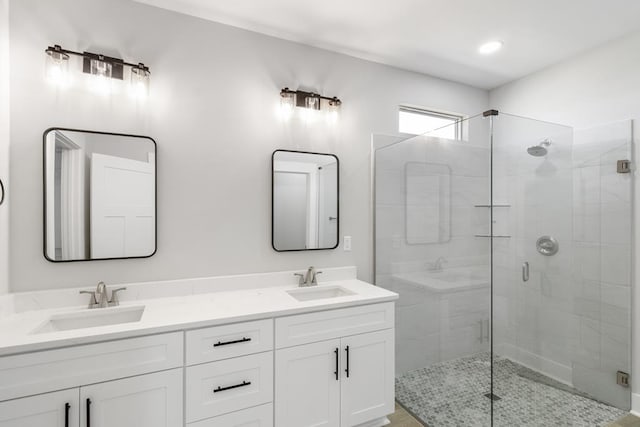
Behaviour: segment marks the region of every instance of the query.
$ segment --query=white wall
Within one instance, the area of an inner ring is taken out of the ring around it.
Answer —
[[[640,69],[640,32],[618,40],[512,83],[505,85],[490,92],[490,107],[506,112],[569,125],[579,129],[629,119],[640,118],[640,81],[637,70]],[[633,295],[632,326],[633,332],[632,343],[632,372],[640,372],[640,334],[638,309],[640,305],[640,294],[634,284]],[[632,390],[634,394],[632,401],[633,410],[640,412],[640,374],[635,374],[632,378]],[[640,219],[638,204],[640,200],[639,186],[635,184],[634,197],[634,221],[636,225]],[[640,266],[637,254],[640,236],[634,231],[635,240],[634,259],[636,272]],[[634,152],[638,152],[637,122]]]
[[[490,92],[490,106],[506,112],[564,124],[577,128],[585,128],[627,119],[634,119],[640,117],[640,82],[637,71],[640,64],[640,32],[610,43],[514,82],[495,89]]]
[[[9,0],[0,0],[0,179],[8,188],[9,168]],[[9,218],[8,195],[4,203],[0,208],[0,295],[9,291]]]
[[[332,266],[357,265],[361,279],[371,280],[370,159],[370,133],[396,133],[398,104],[420,105],[473,115],[486,109],[489,94],[485,91],[181,15],[124,0],[60,0],[45,2],[34,0],[12,0],[11,5],[11,196],[11,289],[15,291],[88,285],[104,279],[107,283],[307,268],[311,265]],[[48,263],[42,255],[42,132],[50,125],[151,135],[158,142],[158,253],[151,259],[61,264]],[[341,234],[353,236],[353,252],[338,250],[305,253],[275,253],[270,244],[270,155],[277,147],[337,153],[341,167]],[[78,85],[62,92],[44,82],[44,49],[55,42],[69,49],[95,51],[149,64],[152,74],[150,97],[145,104],[135,102],[122,93],[103,98]],[[324,123],[280,122],[274,113],[279,101],[278,91],[283,87],[313,89],[344,100],[340,123],[331,130]]]

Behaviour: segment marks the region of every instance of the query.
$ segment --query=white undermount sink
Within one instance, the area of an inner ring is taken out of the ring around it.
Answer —
[[[89,328],[103,326],[137,322],[141,320],[145,307],[143,306],[128,306],[124,307],[102,308],[83,310],[52,315],[44,324],[35,329],[32,333],[36,334]]]
[[[288,294],[299,301],[308,301],[341,297],[346,296],[355,295],[355,293],[340,286],[323,286],[319,287],[299,288],[298,289],[286,291]]]

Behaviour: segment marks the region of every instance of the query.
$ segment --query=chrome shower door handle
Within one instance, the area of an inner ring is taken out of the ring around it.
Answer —
[[[522,278],[523,282],[525,282],[529,280],[529,264],[528,262],[524,262],[522,265]]]

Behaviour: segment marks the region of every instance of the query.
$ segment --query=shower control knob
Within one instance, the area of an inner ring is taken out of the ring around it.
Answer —
[[[545,256],[551,256],[556,254],[559,249],[559,245],[557,240],[551,236],[544,235],[539,238],[536,243],[536,248],[539,253]]]

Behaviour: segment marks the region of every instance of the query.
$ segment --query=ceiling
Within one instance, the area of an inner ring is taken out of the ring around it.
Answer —
[[[632,0],[315,0],[134,0],[144,3],[265,34],[346,54],[487,89],[491,89],[640,29],[640,1]],[[480,44],[495,39],[504,40],[504,48],[493,56],[483,56],[476,51]]]

